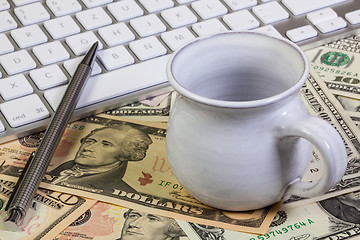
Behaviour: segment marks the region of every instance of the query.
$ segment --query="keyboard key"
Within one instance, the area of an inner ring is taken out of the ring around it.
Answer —
[[[3,12],[0,12],[0,32],[4,32],[9,30],[17,28],[18,25],[17,24],[13,17],[11,16],[9,12],[5,11],[1,11]]]
[[[21,126],[49,117],[49,113],[45,106],[40,99],[36,94],[33,94],[20,98],[7,102],[0,104],[0,109],[6,119],[11,127],[17,127]]]
[[[294,15],[298,15],[316,10],[323,8],[328,7],[332,5],[347,1],[350,1],[348,0],[300,0],[282,0],[282,2]]]
[[[319,23],[327,21],[338,17],[337,13],[332,9],[330,8],[326,8],[316,11],[310,13],[306,16],[309,21],[314,25],[318,24]]]
[[[16,6],[20,6],[31,3],[39,1],[40,0],[12,0],[12,1],[15,5]]]
[[[142,61],[157,57],[163,55],[165,55],[167,52],[166,48],[164,47],[156,37],[152,36],[138,40],[129,43],[129,47],[139,59],[140,60]]]
[[[0,34],[0,54],[3,54],[8,53],[14,51],[14,47],[10,41],[5,34]]]
[[[345,14],[346,21],[347,19],[352,25],[359,24],[360,22],[360,8],[359,10],[353,11]]]
[[[35,25],[32,25],[16,29],[11,31],[11,35],[20,48],[25,48],[37,45],[42,43],[47,42],[48,38],[40,28],[39,26],[34,24]]]
[[[93,44],[97,41],[99,42],[98,48],[99,50],[103,48],[102,44],[93,32],[84,32],[79,34],[68,37],[65,40],[67,44],[71,49],[74,53],[76,55],[81,55],[86,53]]]
[[[101,51],[98,52],[98,56],[100,60],[103,64],[107,70],[111,70],[132,64],[136,61],[134,59],[131,55],[122,44],[121,46],[118,46]]]
[[[16,15],[23,25],[28,25],[44,21],[50,19],[50,16],[46,9],[43,7],[41,3],[38,2],[20,7],[15,8],[14,11],[15,15]]]
[[[202,36],[210,35],[215,34],[221,32],[227,31],[227,29],[218,19],[214,18],[214,19],[207,20],[202,22],[196,23],[192,25],[192,28],[197,35],[201,37]]]
[[[133,29],[138,33],[140,37],[145,37],[166,31],[166,27],[164,23],[162,23],[158,17],[154,14],[150,14],[145,16],[130,20],[130,24]]]
[[[107,7],[110,12],[115,18],[118,22],[141,16],[145,13],[144,12],[140,6],[133,0],[123,0],[118,2],[109,4]]]
[[[113,2],[113,0],[81,0],[87,8],[91,8],[99,6],[105,4]]]
[[[44,44],[34,47],[32,51],[37,58],[41,63],[43,65],[47,65],[51,64],[68,59],[70,58],[70,54],[68,52],[59,41],[56,41]]]
[[[5,55],[0,56],[0,63],[3,67],[7,74],[12,75],[29,70],[36,68],[36,63],[29,54],[26,50],[21,50],[15,52],[9,53]]]
[[[0,122],[0,132],[4,132],[5,131],[5,127],[1,121]]]
[[[224,0],[224,1],[233,11],[237,11],[242,9],[254,6],[258,5],[257,4],[257,0]]]
[[[287,31],[286,34],[286,35],[291,41],[296,42],[302,41],[316,36],[318,35],[317,31],[311,26],[310,25],[306,25],[306,26],[301,27]]]
[[[135,39],[135,36],[131,30],[127,27],[125,23],[121,22],[121,23],[114,24],[99,29],[98,32],[101,37],[106,43],[107,45],[111,47],[124,43],[131,41]]]
[[[10,8],[10,5],[8,1],[6,0],[0,0],[0,11],[5,10]]]
[[[216,0],[198,0],[200,1],[193,2],[191,5],[191,6],[199,15],[202,19],[208,19],[226,14],[228,11],[227,9],[220,1]]]
[[[55,64],[51,65],[41,68],[30,71],[29,76],[40,90],[44,90],[53,87],[64,84],[68,81],[68,79],[60,68],[60,67]]]
[[[83,56],[81,57],[79,57],[68,60],[66,60],[63,64],[64,67],[71,77],[72,76],[74,75],[78,65],[79,65],[83,58]],[[97,62],[95,62],[91,73],[91,76],[101,73],[102,70],[101,69]]]
[[[190,11],[188,7],[184,5],[180,5],[182,6],[175,7],[161,12],[161,17],[169,24],[171,28],[176,28],[180,27],[197,22],[198,19],[192,11]]]
[[[104,10],[104,9],[100,7],[95,8],[83,11],[76,13],[76,17],[77,19],[80,23],[86,30],[90,30],[108,25],[112,23],[112,19],[107,14]]]
[[[183,27],[184,28],[179,28],[174,30],[162,33],[161,36],[162,39],[171,50],[174,51],[176,50],[185,44],[195,39],[195,37],[187,28]]]
[[[0,81],[0,93],[4,100],[8,101],[17,98],[33,93],[33,89],[24,75],[20,74],[18,75],[17,75],[5,78]]]
[[[328,21],[317,24],[316,27],[323,33],[327,33],[343,28],[345,28],[347,25],[346,21],[340,17],[333,19]]]
[[[278,2],[271,2],[253,7],[252,11],[264,24],[268,24],[289,18],[289,14],[283,7],[282,8]]]
[[[139,0],[139,1],[149,13],[151,13],[163,10],[169,8],[173,7],[174,6],[174,2],[171,0]]]
[[[258,32],[272,36],[279,37],[279,38],[283,38],[283,36],[271,25],[265,25],[267,26],[263,26],[252,30],[252,31],[257,32]]]
[[[65,17],[61,17],[49,20],[44,22],[44,26],[45,28],[54,39],[58,39],[62,38],[78,33],[80,33],[80,28],[70,16],[63,16]]]
[[[82,8],[78,1],[74,0],[46,0],[46,4],[53,13],[54,15],[58,17],[74,13],[82,10]]]
[[[231,29],[232,30],[247,30],[255,28],[260,26],[260,24],[254,16],[247,10],[243,10],[235,12],[223,16],[223,20]]]

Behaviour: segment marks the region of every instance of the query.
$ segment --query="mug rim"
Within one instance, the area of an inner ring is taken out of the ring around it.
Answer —
[[[309,61],[303,50],[299,46],[287,39],[282,37],[281,38],[273,35],[268,35],[263,33],[251,31],[227,31],[197,38],[187,43],[172,53],[167,63],[166,68],[166,72],[168,80],[171,86],[181,95],[194,101],[208,105],[220,107],[231,108],[246,108],[259,107],[271,104],[278,101],[283,99],[299,91],[305,82],[310,72],[310,67]],[[303,73],[296,83],[284,91],[280,93],[273,96],[255,100],[245,101],[236,101],[218,100],[205,97],[198,95],[190,91],[184,87],[177,81],[173,75],[173,66],[174,60],[176,56],[190,46],[200,41],[226,34],[246,34],[259,35],[259,36],[271,38],[288,45],[294,49],[298,52],[302,59],[304,64],[304,68]]]

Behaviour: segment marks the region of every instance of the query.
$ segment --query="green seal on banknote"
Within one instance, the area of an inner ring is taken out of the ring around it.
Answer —
[[[346,54],[339,52],[335,52],[328,52],[322,55],[321,58],[321,62],[327,65],[332,66],[343,66],[349,63],[350,61],[350,57]]]

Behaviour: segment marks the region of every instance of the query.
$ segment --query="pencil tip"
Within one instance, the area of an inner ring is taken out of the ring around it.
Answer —
[[[99,43],[97,40],[91,47],[88,51],[86,55],[84,57],[81,63],[81,64],[85,64],[91,67],[92,67],[95,60],[96,53]]]

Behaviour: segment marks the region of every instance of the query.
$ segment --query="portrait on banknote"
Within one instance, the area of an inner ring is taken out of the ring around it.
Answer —
[[[60,165],[48,173],[53,179],[52,183],[57,184],[62,182],[66,182],[70,184],[99,189],[109,192],[119,188],[128,192],[135,192],[135,189],[126,183],[123,179],[129,161],[140,161],[144,159],[147,150],[152,141],[149,135],[133,126],[127,125],[116,125],[112,125],[96,128],[80,140],[81,143],[74,159],[66,162]]]
[[[56,239],[57,240],[73,239],[77,237],[80,239],[107,240],[173,240],[179,240],[188,239],[186,235],[175,219],[157,215],[123,207],[101,202],[98,202],[63,231],[60,234]]]
[[[125,220],[121,232],[121,237],[116,240],[178,240],[181,236],[185,236],[185,234],[181,228],[174,219],[147,213],[132,209],[129,209],[124,215]]]
[[[349,223],[360,224],[360,192],[355,192],[344,195],[342,195],[332,198],[321,201],[319,203],[324,210],[333,217],[334,217],[339,220]]]

